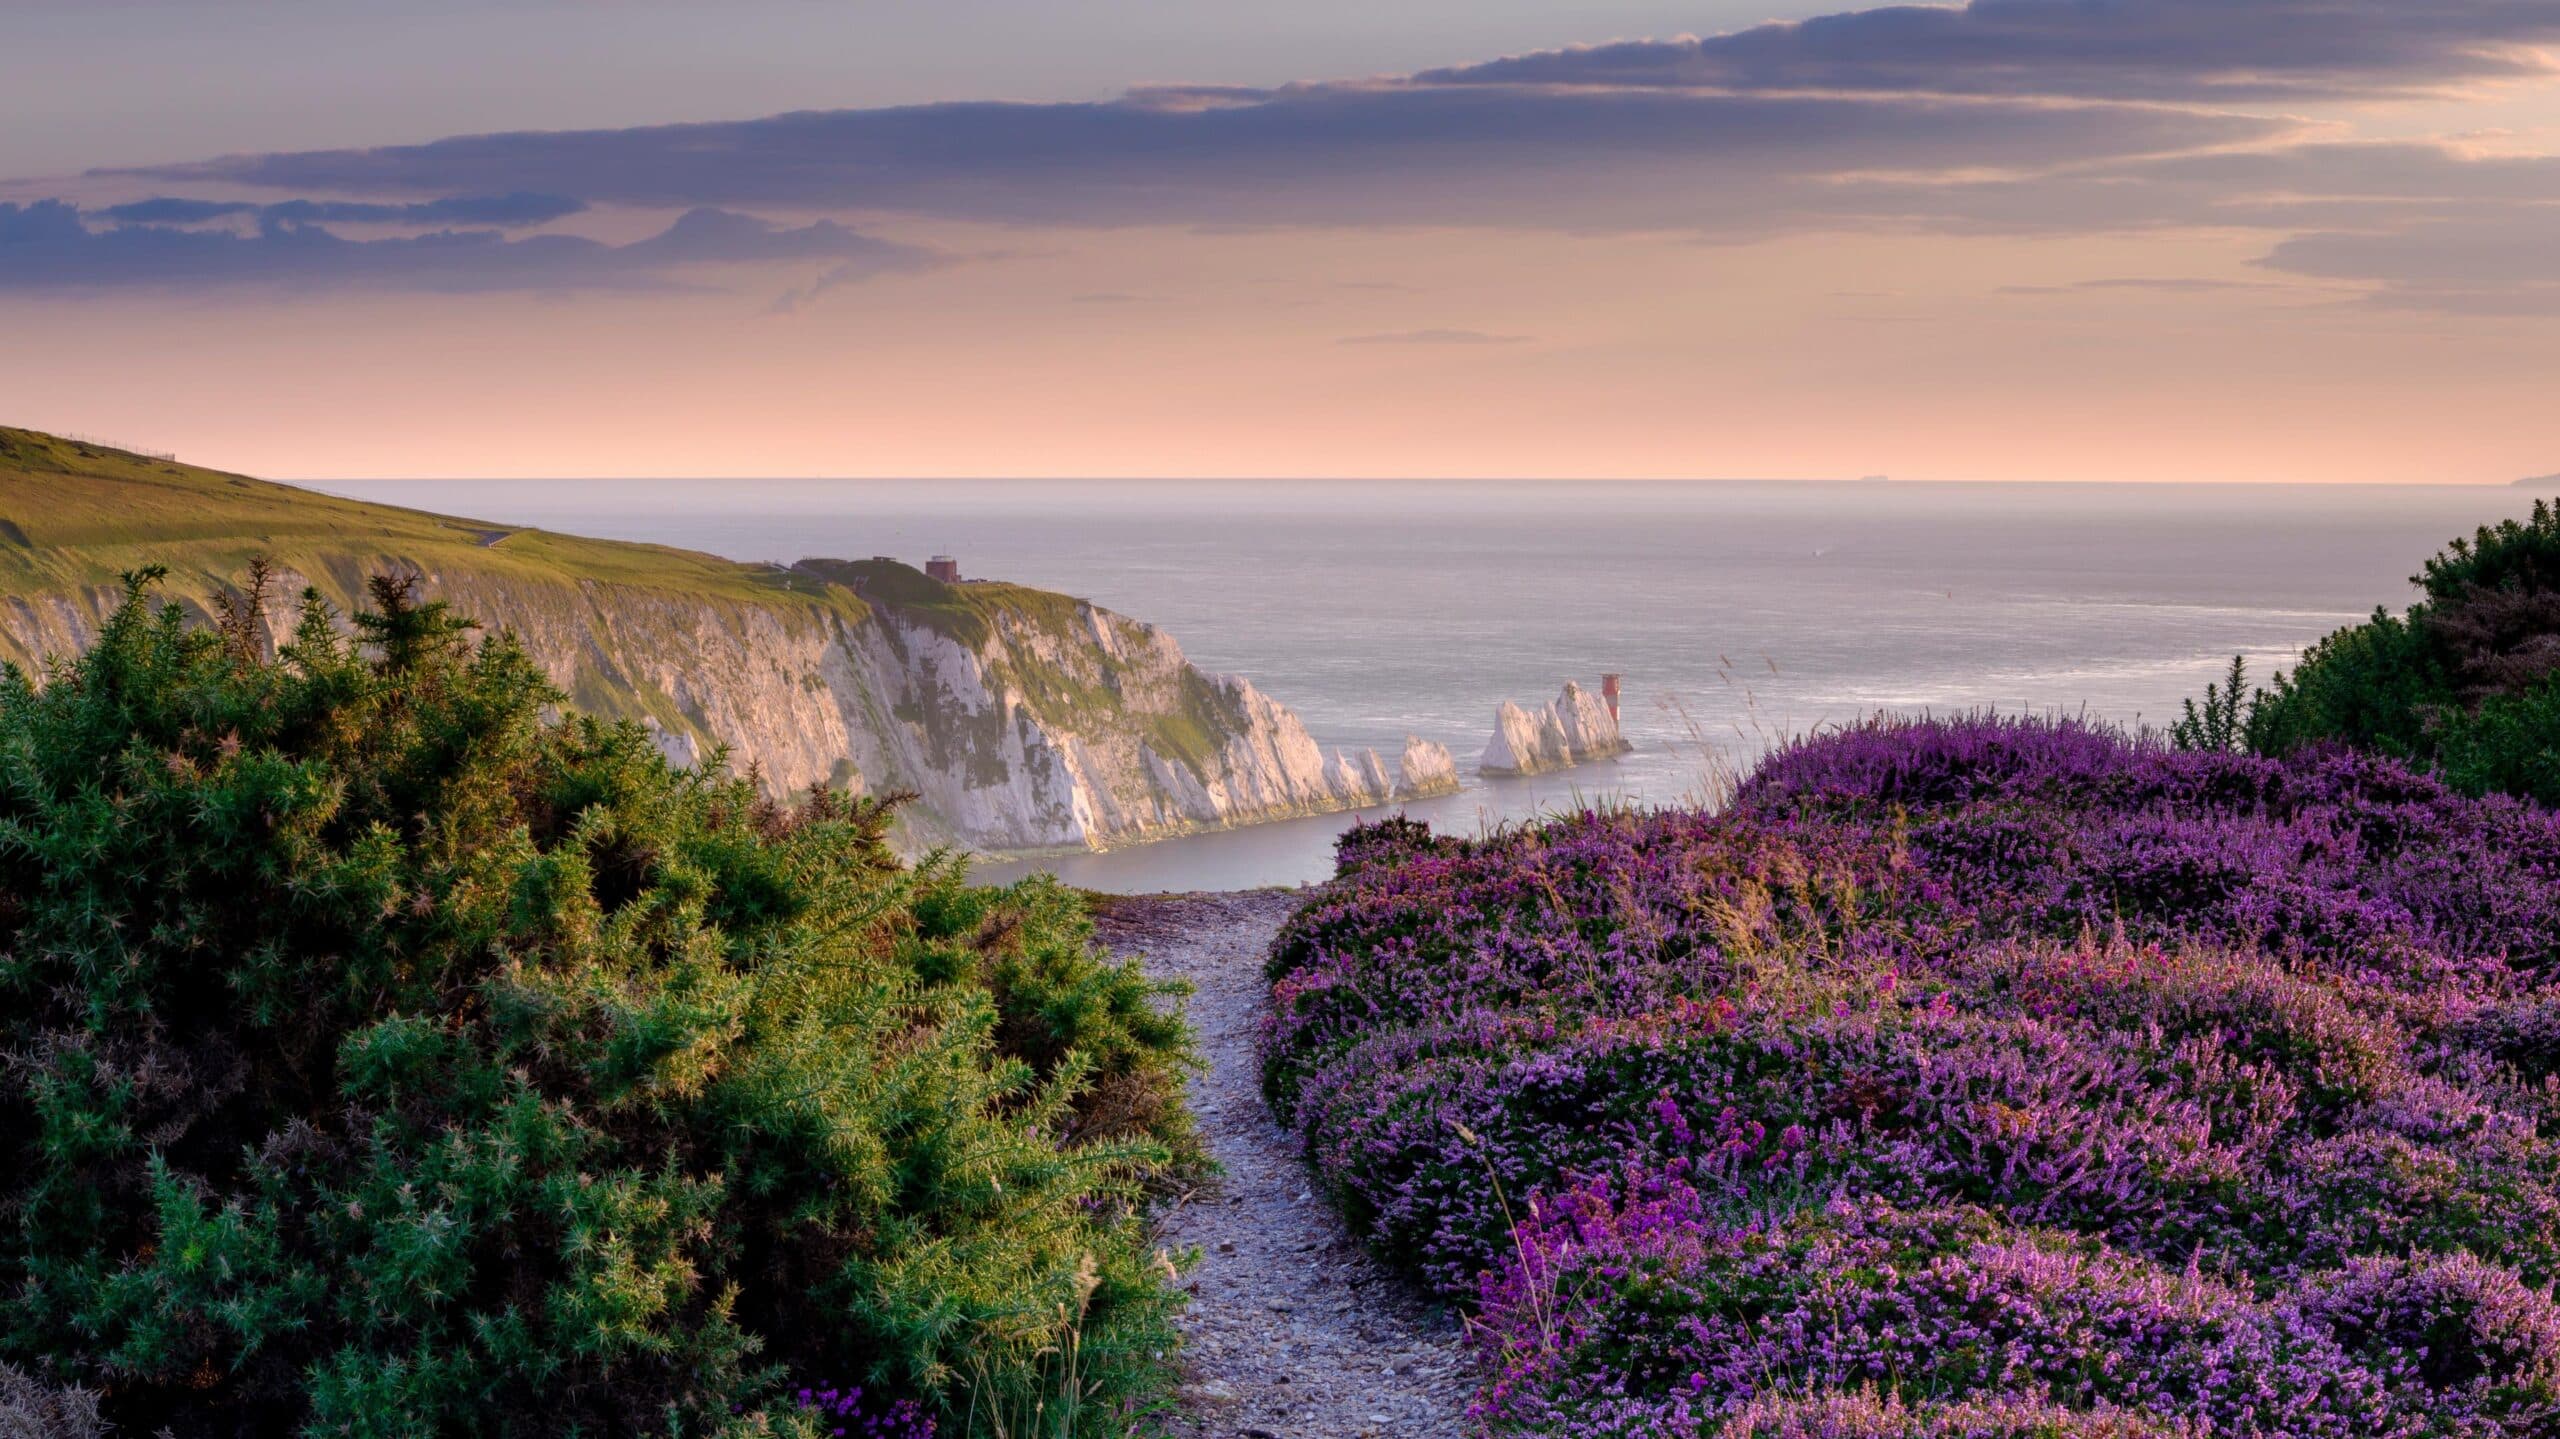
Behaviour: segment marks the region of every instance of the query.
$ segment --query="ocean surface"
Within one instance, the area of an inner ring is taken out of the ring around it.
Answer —
[[[965,573],[1069,592],[1167,628],[1204,667],[1243,674],[1298,712],[1322,744],[1393,751],[1409,731],[1447,744],[1470,779],[1459,795],[1406,807],[1441,828],[1466,833],[1593,801],[1710,799],[1762,749],[1786,736],[1887,711],[2033,710],[2163,726],[2238,653],[2261,678],[2319,636],[2413,595],[2407,579],[2446,539],[2529,508],[2530,492],[2515,488],[1851,483],[416,480],[320,483],[326,491],[508,523],[688,547],[746,560],[953,554]],[[1341,815],[1040,861],[1076,885],[1123,892],[1303,883],[1325,877]],[[1500,700],[1542,704],[1569,678],[1593,687],[1609,671],[1624,674],[1623,726],[1636,751],[1620,760],[1527,780],[1485,782],[1471,774]],[[1020,872],[1010,863],[981,865],[989,879]]]

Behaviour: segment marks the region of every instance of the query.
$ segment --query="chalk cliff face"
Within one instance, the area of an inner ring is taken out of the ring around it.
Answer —
[[[1296,715],[1240,678],[1203,672],[1158,628],[1069,597],[1007,584],[945,584],[892,560],[747,567],[688,552],[583,540],[350,502],[0,429],[0,512],[13,526],[0,540],[0,657],[33,665],[86,648],[122,594],[119,571],[165,564],[164,596],[199,612],[260,553],[280,564],[270,631],[293,624],[291,596],[307,585],[344,613],[376,573],[416,573],[424,593],[517,638],[582,711],[642,722],[673,760],[695,765],[725,744],[734,768],[752,764],[776,792],[823,782],[871,793],[912,792],[899,837],[911,850],[949,842],[986,850],[1093,847],[1446,793],[1459,783],[1447,750],[1415,738],[1392,763],[1373,752],[1326,755]]]
[[[1481,773],[1499,776],[1536,774],[1627,752],[1633,747],[1622,737],[1617,721],[1603,701],[1569,680],[1556,700],[1533,713],[1508,700],[1498,707],[1493,734],[1477,764]]]
[[[768,606],[612,586],[548,584],[452,569],[425,573],[423,591],[516,636],[582,710],[641,721],[675,763],[694,765],[725,744],[736,768],[752,762],[777,792],[823,782],[867,792],[913,792],[900,824],[908,848],[950,843],[989,850],[1095,847],[1453,792],[1458,775],[1445,747],[1411,738],[1394,766],[1372,751],[1326,755],[1293,712],[1241,678],[1199,670],[1163,630],[1087,603],[1010,586],[969,586],[966,608],[879,600],[853,608]],[[90,639],[116,592],[0,606],[0,629],[35,655],[74,652]],[[814,590],[882,568],[813,561],[798,568]],[[345,589],[328,576],[284,570],[281,588]],[[897,578],[911,591],[936,584],[910,570]],[[281,603],[271,609],[271,629],[291,621]]]

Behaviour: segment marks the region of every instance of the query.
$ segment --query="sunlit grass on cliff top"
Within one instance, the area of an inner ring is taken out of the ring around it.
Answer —
[[[0,427],[0,586],[18,595],[112,588],[124,572],[155,563],[169,567],[171,596],[201,601],[235,580],[259,554],[304,575],[341,606],[353,599],[368,575],[393,569],[550,581],[581,581],[775,606],[811,605],[857,616],[866,608],[851,586],[858,579],[869,595],[974,642],[982,639],[996,610],[1049,611],[1075,602],[1014,585],[945,586],[905,567],[862,561],[794,570],[771,564],[747,564],[668,546],[593,539],[350,499],[22,429]]]
[[[0,515],[12,528],[0,532],[0,577],[15,587],[108,583],[121,571],[143,563],[167,564],[184,591],[197,579],[230,580],[257,554],[268,554],[325,584],[352,561],[404,560],[426,570],[444,561],[483,571],[514,571],[763,599],[788,591],[790,576],[769,566],[751,566],[668,547],[586,539],[348,499],[23,430],[0,427]]]

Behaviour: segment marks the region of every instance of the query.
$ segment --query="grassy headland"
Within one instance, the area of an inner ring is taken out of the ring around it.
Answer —
[[[586,582],[772,605],[822,607],[858,617],[863,603],[848,590],[780,566],[743,564],[671,547],[590,539],[336,497],[265,480],[152,458],[27,430],[0,427],[0,593],[89,595],[101,614],[118,602],[120,574],[151,564],[168,567],[167,597],[204,607],[261,555],[310,579],[334,605],[350,610],[362,599],[365,581],[388,566],[500,576],[548,584]],[[0,656],[25,662],[32,657],[0,631]]]
[[[0,656],[35,673],[92,645],[123,596],[123,575],[162,568],[161,596],[209,622],[255,559],[275,566],[287,598],[306,585],[343,615],[359,608],[375,575],[419,575],[424,592],[513,635],[583,713],[643,722],[677,755],[702,755],[723,744],[778,792],[823,783],[918,796],[900,815],[900,842],[912,849],[954,841],[989,850],[1116,842],[1339,807],[1322,783],[1320,758],[1292,754],[1234,687],[1194,669],[1161,633],[1068,596],[1008,583],[944,584],[898,561],[805,559],[790,565],[741,563],[672,547],[599,540],[351,500],[24,430],[0,428]]]

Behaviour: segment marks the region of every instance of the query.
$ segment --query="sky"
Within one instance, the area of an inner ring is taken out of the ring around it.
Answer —
[[[0,34],[0,422],[83,432],[276,477],[511,476],[1845,477],[2502,483],[2560,465],[2560,0],[2007,0],[1855,10],[1755,1],[728,0],[720,6],[639,0],[7,0]]]

